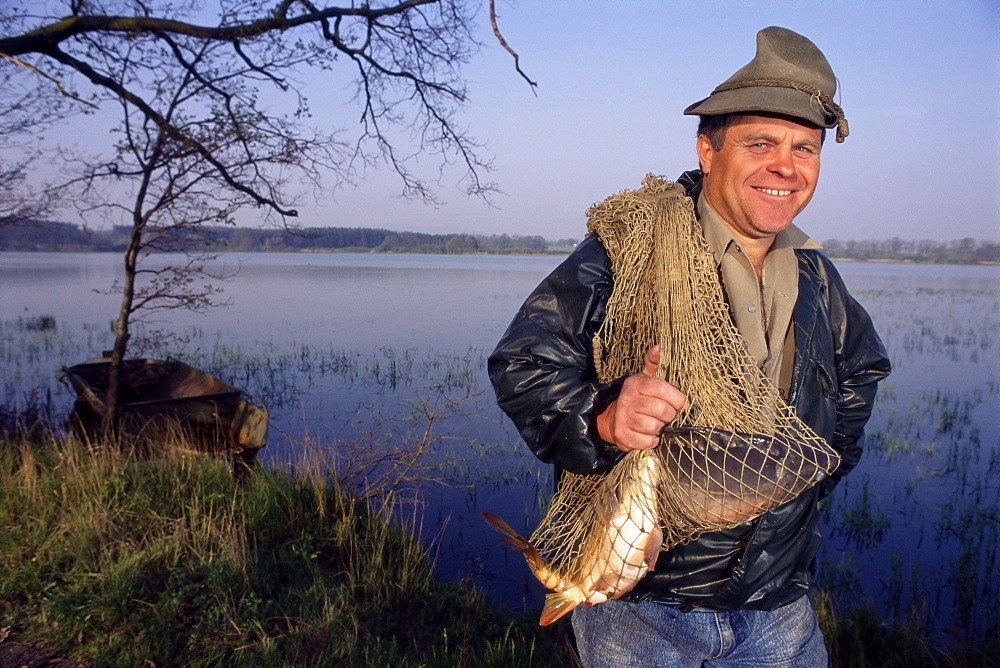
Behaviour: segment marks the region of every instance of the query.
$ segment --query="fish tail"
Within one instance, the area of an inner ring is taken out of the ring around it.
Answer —
[[[540,626],[546,626],[551,624],[559,619],[574,609],[580,602],[575,600],[564,592],[559,592],[550,594],[545,597],[545,604],[539,622]]]
[[[535,547],[526,539],[521,536],[510,527],[506,522],[494,514],[485,511],[481,513],[486,522],[494,529],[503,534],[501,540],[512,548],[523,553],[530,566],[536,571],[542,569],[544,565],[540,555]]]

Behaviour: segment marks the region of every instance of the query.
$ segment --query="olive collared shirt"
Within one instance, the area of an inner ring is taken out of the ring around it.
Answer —
[[[758,280],[752,262],[731,230],[715,212],[703,194],[698,198],[697,210],[707,243],[714,256],[721,276],[726,297],[736,326],[754,360],[776,386],[787,392],[787,379],[781,378],[782,362],[786,347],[792,348],[790,355],[794,355],[794,339],[791,335],[792,315],[798,292],[798,262],[794,252],[798,248],[818,249],[822,247],[793,224],[777,234],[764,261],[762,277]]]

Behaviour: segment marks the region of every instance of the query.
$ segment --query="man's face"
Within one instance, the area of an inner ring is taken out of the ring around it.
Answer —
[[[722,150],[715,151],[705,135],[699,136],[697,144],[699,158],[704,174],[704,193],[716,213],[740,236],[751,239],[764,239],[772,237],[789,226],[795,216],[803,210],[813,195],[819,174],[822,131],[814,126],[779,117],[741,115],[727,130]]]

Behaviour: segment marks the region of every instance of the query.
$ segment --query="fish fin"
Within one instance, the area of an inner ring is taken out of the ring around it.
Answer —
[[[536,570],[543,566],[541,558],[537,550],[529,541],[518,534],[503,520],[493,514],[485,511],[481,513],[486,522],[493,528],[504,535],[500,539],[513,549],[522,552],[531,567]]]
[[[612,599],[618,599],[632,590],[641,579],[648,573],[648,569],[642,567],[639,571],[635,578],[636,579],[628,578],[622,579],[616,589],[608,597]]]
[[[573,610],[579,603],[565,594],[560,592],[549,594],[545,597],[545,604],[539,622],[540,626],[546,626],[551,624]]]
[[[658,557],[660,553],[663,541],[663,533],[660,527],[656,526],[649,534],[644,551],[644,561],[650,571],[654,571]]]
[[[615,492],[608,488],[603,486],[598,489],[599,500],[597,506],[602,524],[609,524],[618,511],[621,504],[619,499]]]
[[[618,599],[625,594],[633,589],[636,584],[646,573],[648,569],[641,569],[634,579],[630,577],[624,577],[618,574],[605,574],[599,582],[604,586],[599,588],[595,585],[592,590],[604,595],[608,599]]]
[[[504,520],[492,513],[484,511],[481,514],[484,519],[491,527],[500,532],[512,537],[520,537]]]
[[[621,574],[613,573],[606,573],[597,580],[591,588],[591,591],[598,591],[605,594],[616,591],[622,580]]]

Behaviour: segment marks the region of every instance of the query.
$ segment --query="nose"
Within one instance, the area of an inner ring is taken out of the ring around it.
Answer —
[[[768,166],[769,171],[787,178],[795,174],[795,166],[792,155],[791,149],[786,147],[779,147],[771,153],[771,162]]]

